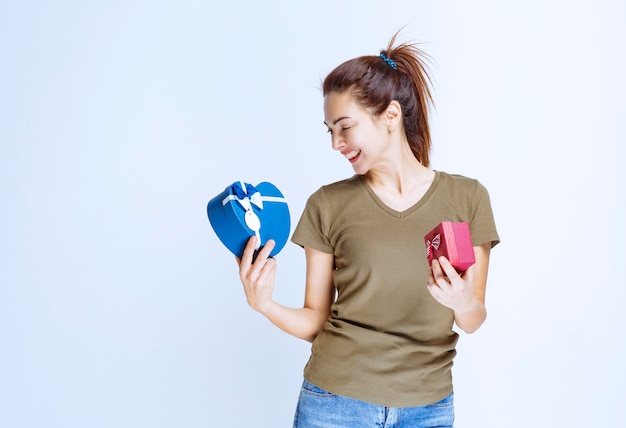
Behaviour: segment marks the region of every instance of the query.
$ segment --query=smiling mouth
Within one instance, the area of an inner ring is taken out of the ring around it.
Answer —
[[[356,160],[361,153],[361,150],[355,150],[345,154],[346,159],[351,162],[357,161]]]

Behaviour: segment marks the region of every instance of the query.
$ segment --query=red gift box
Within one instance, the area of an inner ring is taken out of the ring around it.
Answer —
[[[476,262],[468,223],[464,222],[455,222],[443,221],[424,237],[426,248],[426,254],[430,264],[432,264],[432,260],[441,256],[445,256],[460,274]]]

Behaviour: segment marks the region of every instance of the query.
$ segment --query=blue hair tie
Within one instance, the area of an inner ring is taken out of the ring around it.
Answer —
[[[384,53],[383,55],[381,52],[380,56],[383,60],[389,64],[394,70],[397,70],[397,67],[396,63],[392,60],[386,57]]]

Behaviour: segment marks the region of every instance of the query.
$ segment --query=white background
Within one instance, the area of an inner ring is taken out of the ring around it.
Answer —
[[[431,56],[437,108],[433,113],[433,168],[478,178],[489,190],[502,243],[493,250],[487,297],[489,320],[476,334],[461,336],[455,367],[457,427],[571,427],[616,426],[625,396],[624,278],[623,273],[626,84],[626,5],[617,1],[410,1],[228,2],[216,6],[204,1],[2,1],[0,8],[0,427],[290,427],[309,344],[281,333],[246,305],[232,257],[211,230],[206,214],[206,202],[235,180],[274,182],[288,198],[294,226],[310,193],[324,184],[353,175],[349,164],[332,150],[323,122],[320,80],[340,62],[359,55],[377,54],[395,31],[407,23],[401,41],[420,41]],[[301,249],[290,242],[280,254],[276,299],[289,306],[302,304],[305,259]]]

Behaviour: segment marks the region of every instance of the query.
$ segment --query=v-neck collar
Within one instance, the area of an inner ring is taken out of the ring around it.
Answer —
[[[440,172],[435,170],[435,175],[432,182],[427,190],[422,197],[413,204],[413,205],[402,211],[398,211],[393,209],[383,202],[376,194],[367,182],[364,176],[360,175],[358,177],[363,187],[376,205],[385,212],[397,218],[405,218],[418,210],[430,200],[438,185],[440,180]]]

